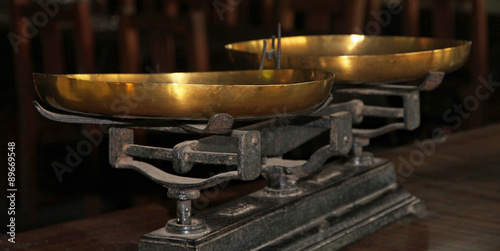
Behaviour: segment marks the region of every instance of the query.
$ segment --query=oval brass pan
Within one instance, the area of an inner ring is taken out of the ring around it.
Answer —
[[[87,74],[65,75],[34,74],[34,82],[39,98],[45,103],[57,109],[66,111],[129,118],[143,118],[156,117],[178,119],[206,119],[217,113],[227,113],[236,118],[254,118],[291,114],[319,107],[328,97],[331,91],[334,75],[329,72],[321,70],[256,70],[213,72],[186,73],[146,74]]]
[[[335,82],[357,82],[366,83],[389,82],[399,82],[426,77],[429,72],[440,71],[447,73],[457,70],[465,63],[470,51],[471,41],[414,37],[383,36],[345,35],[321,35],[317,36],[307,36],[285,37],[281,38],[281,68],[308,69],[322,69],[335,73]],[[234,63],[250,69],[259,67],[263,45],[263,40],[253,40],[225,45],[231,59]],[[275,68],[275,62],[266,60],[265,68]],[[269,48],[271,44],[270,38],[267,43]]]

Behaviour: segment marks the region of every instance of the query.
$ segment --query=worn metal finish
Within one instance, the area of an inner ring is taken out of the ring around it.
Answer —
[[[132,129],[124,128],[110,128],[110,162],[113,167],[118,168],[131,168],[140,172],[156,182],[168,188],[173,189],[185,188],[188,189],[201,189],[209,187],[231,179],[237,179],[248,180],[255,179],[260,173],[260,139],[259,132],[255,131],[245,132],[241,131],[233,135],[239,140],[238,154],[212,151],[201,151],[193,150],[190,146],[196,143],[195,141],[181,142],[172,149],[137,145],[133,143],[133,133]],[[173,162],[175,171],[182,173],[189,171],[191,167],[194,163],[201,163],[235,165],[238,165],[238,171],[233,171],[216,175],[206,179],[193,178],[178,176],[166,173],[155,167],[147,163],[133,160],[133,157],[149,158],[154,159],[169,160]]]
[[[358,102],[351,104],[357,107],[349,109],[355,112],[354,117],[370,116],[377,117],[398,118],[402,118],[403,122],[392,123],[376,129],[353,129],[353,135],[357,137],[364,137],[369,138],[376,137],[397,129],[413,130],[420,125],[420,117],[419,88],[411,86],[387,85],[380,85],[370,88],[357,88],[347,85],[335,90],[336,92],[360,95],[371,95],[394,96],[402,97],[403,103],[403,107],[401,108],[368,106]],[[420,86],[428,86],[428,80],[431,81],[431,78],[427,78]],[[437,85],[434,81],[432,85]]]
[[[177,200],[177,208],[176,213],[177,211],[177,217],[176,221],[178,224],[185,225],[190,225],[191,223],[191,200]]]
[[[334,92],[345,93],[357,95],[370,95],[397,96],[403,99],[403,108],[369,106],[365,105],[359,100],[352,100],[342,104],[332,105],[319,112],[319,115],[334,111],[338,109],[344,109],[351,112],[355,123],[361,122],[364,116],[395,118],[402,119],[403,122],[390,123],[379,128],[371,129],[353,129],[352,132],[354,139],[350,161],[350,164],[357,166],[363,165],[368,166],[373,165],[373,154],[363,152],[363,147],[368,146],[370,138],[379,136],[395,130],[415,130],[420,124],[420,106],[419,91],[424,90],[431,90],[437,87],[441,82],[444,76],[444,72],[431,72],[419,86],[415,87],[411,86],[389,85],[383,84],[374,86],[372,85],[338,85]]]
[[[263,169],[262,174],[267,181],[266,192],[274,196],[287,196],[296,194],[297,190],[296,183],[299,179],[309,177],[320,171],[327,160],[334,156],[339,156],[346,155],[352,147],[352,129],[351,114],[347,112],[340,112],[330,115],[330,122],[326,128],[330,128],[330,144],[322,147],[317,150],[311,155],[307,161],[301,160],[287,160],[279,158],[273,158],[267,159],[263,164]],[[309,125],[326,126],[316,122],[324,120],[320,119],[307,124]],[[296,139],[297,142],[302,139]]]
[[[173,158],[172,149],[167,149],[160,147],[145,146],[132,144],[133,143],[129,143],[120,147],[124,147],[124,153],[128,156],[138,157],[140,158],[155,159],[160,160],[171,159]]]
[[[293,119],[275,119],[258,123],[242,128],[246,130],[258,130],[261,132],[262,138],[261,142],[262,156],[280,156],[294,149],[324,132],[328,130],[329,126],[323,127],[311,126],[303,125],[302,118],[295,118]],[[322,120],[324,119],[316,119],[314,121]],[[329,118],[324,120],[328,120],[329,124]]]
[[[334,113],[347,111],[347,112],[351,113],[352,119],[354,124],[357,124],[362,122],[363,118],[362,114],[363,112],[363,107],[365,106],[362,100],[356,99],[352,99],[352,100],[342,103],[338,103],[330,105],[321,110],[314,114],[316,116],[327,116]]]
[[[340,112],[330,115],[330,142],[328,150],[333,152],[337,152],[340,154],[347,154],[352,146],[352,123],[351,114],[347,112]]]
[[[261,157],[267,157],[280,156],[290,151],[326,131],[331,130],[330,135],[330,143],[332,150],[344,154],[348,152],[351,147],[351,130],[352,126],[351,119],[351,114],[347,112],[338,112],[331,115],[325,116],[296,117],[294,118],[278,118],[257,123],[243,127],[233,132],[234,134],[240,130],[247,131],[255,130],[260,132],[261,136]],[[212,151],[234,153],[237,148],[237,142],[232,138],[216,135],[198,140],[193,147],[198,150],[203,151]],[[334,106],[338,104],[332,104],[329,106]],[[345,105],[339,104],[343,107]]]
[[[208,227],[204,220],[199,219],[191,217],[192,208],[191,199],[195,198],[190,198],[185,200],[177,199],[177,217],[178,218],[169,220],[165,228],[168,232],[172,234],[176,234],[180,236],[202,236],[208,232]],[[177,198],[180,196],[175,196]]]
[[[284,69],[282,70],[256,70],[213,72],[183,73],[149,74],[86,74],[64,75],[34,74],[34,81],[39,98],[45,103],[57,109],[65,111],[127,118],[207,119],[216,114],[226,113],[235,118],[250,118],[272,116],[278,111],[286,110],[290,114],[319,107],[326,101],[330,94],[334,75],[328,71],[318,70]]]
[[[270,196],[277,197],[296,195],[299,193],[299,189],[297,185],[297,181],[301,178],[298,175],[297,169],[300,170],[300,166],[302,166],[308,162],[304,160],[289,160],[278,158],[269,158],[265,160],[265,165],[263,170],[262,175],[266,180],[267,184],[265,188],[265,194]]]
[[[430,82],[432,82],[432,86],[436,86],[438,78],[428,77],[419,87],[392,85],[378,85],[373,88],[357,88],[349,87],[349,85],[343,86],[336,90],[337,92],[361,95],[370,95],[397,96],[402,98],[403,102],[403,107],[401,108],[368,106],[354,102],[354,105],[358,105],[357,109],[352,108],[357,114],[353,116],[362,120],[363,116],[394,118],[402,119],[403,122],[390,123],[381,127],[373,129],[353,129],[352,133],[354,141],[350,163],[357,166],[362,165],[369,166],[373,164],[373,155],[369,153],[364,153],[362,148],[368,145],[370,138],[374,138],[395,130],[413,130],[420,125],[420,113],[419,92],[420,88],[428,88]],[[440,75],[440,73],[428,74],[431,76]]]
[[[350,82],[371,83],[396,82],[404,85],[406,80],[424,78],[429,72],[440,71],[447,73],[457,70],[464,64],[470,52],[471,42],[458,40],[412,37],[383,36],[345,35],[320,35],[316,36],[305,36],[285,37],[281,38],[281,67],[299,69],[323,69],[335,73],[337,82]],[[263,45],[263,40],[254,40],[225,45],[233,62],[248,69],[258,69],[261,59],[261,53]],[[275,68],[274,62],[265,62],[265,68],[270,69]],[[267,43],[272,42],[267,38]]]
[[[386,160],[376,159],[376,164],[370,168],[366,167],[345,167],[340,164],[327,164],[319,174],[297,183],[298,194],[282,197],[270,196],[262,190],[197,215],[201,219],[205,220],[210,229],[203,237],[188,236],[184,238],[170,234],[163,228],[145,235],[141,239],[139,245],[140,250],[231,250],[334,250],[339,249],[392,222],[409,215],[421,216],[425,210],[422,202],[397,185],[394,166]]]
[[[256,131],[249,131],[251,132],[242,133],[238,140],[239,163],[237,164],[238,175],[241,180],[254,180],[260,176],[261,166],[261,144],[260,133]]]
[[[217,185],[232,179],[251,180],[256,178],[261,174],[260,135],[259,131],[232,131],[231,135],[217,137],[236,138],[237,146],[236,153],[218,152],[214,149],[207,151],[196,150],[197,141],[189,141],[178,143],[173,149],[138,145],[134,143],[133,130],[129,128],[121,128],[111,127],[110,132],[110,164],[116,168],[129,168],[138,171],[155,182],[167,188],[169,197],[177,200],[177,219],[168,221],[165,230],[171,234],[182,236],[200,236],[206,234],[209,228],[203,220],[191,217],[191,200],[198,198],[200,194],[199,190]],[[153,159],[168,160],[172,161],[174,169],[177,173],[184,173],[190,170],[194,163],[237,165],[237,170],[215,175],[205,179],[183,177],[165,172],[154,166],[144,162],[134,160],[134,157]]]
[[[189,132],[197,133],[202,134],[226,134],[231,132],[234,121],[234,119],[231,115],[224,113],[219,113],[210,117],[209,121],[208,121],[207,125],[194,125],[184,124],[180,126],[180,127]]]
[[[196,199],[200,197],[200,190],[198,189],[194,189],[176,188],[172,188],[168,190],[167,195],[169,198],[183,201],[184,200],[192,200]]]

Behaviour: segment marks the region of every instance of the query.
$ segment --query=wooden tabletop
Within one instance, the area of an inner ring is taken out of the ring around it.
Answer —
[[[394,161],[402,185],[425,202],[428,213],[423,219],[407,218],[390,225],[367,237],[347,247],[347,250],[500,250],[500,124],[450,136],[441,143],[434,140],[426,140],[411,146],[397,148],[376,155]],[[21,250],[136,250],[138,241],[141,235],[162,227],[175,208],[171,201],[165,205],[152,205],[130,209],[22,233],[16,234],[16,244],[12,245],[4,238],[0,238],[0,249]],[[220,196],[210,201],[210,205],[217,205],[222,201],[232,199],[251,192],[262,187],[264,182],[258,181],[237,186],[232,189],[221,190]]]
[[[391,225],[360,241],[349,246],[346,250],[494,250],[500,250],[500,125],[495,125],[451,136],[444,143],[436,144],[435,150],[428,155],[418,146],[402,147],[377,155],[391,160],[395,163],[396,169],[402,169],[398,176],[403,179],[401,184],[409,191],[424,201],[428,212],[427,216],[422,219],[406,219]],[[408,176],[404,162],[408,166],[409,159],[418,160],[419,153],[424,153],[425,162],[420,164],[415,160],[414,172]]]

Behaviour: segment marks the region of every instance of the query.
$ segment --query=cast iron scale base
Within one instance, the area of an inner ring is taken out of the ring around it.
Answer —
[[[400,96],[404,104],[401,108],[369,106],[356,99],[343,103],[326,105],[319,110],[307,116],[283,116],[269,120],[261,120],[251,125],[236,129],[232,128],[234,119],[229,114],[217,114],[211,117],[207,124],[194,124],[186,121],[118,119],[106,117],[93,117],[49,111],[35,101],[35,106],[42,115],[55,121],[73,123],[107,124],[110,128],[110,162],[113,167],[134,169],[168,189],[168,197],[177,200],[177,217],[167,222],[165,227],[145,235],[140,239],[139,250],[330,250],[339,249],[388,224],[408,215],[423,215],[425,210],[422,202],[397,185],[393,163],[376,158],[361,149],[369,144],[369,139],[397,129],[414,130],[419,124],[419,91],[433,89],[442,81],[444,72],[430,73],[421,86],[387,85],[355,85],[339,86],[332,92],[360,95]],[[201,190],[234,179],[253,180],[262,175],[267,181],[267,188],[197,215],[191,216],[191,201],[198,198]],[[166,132],[199,134],[201,138],[197,140],[182,142],[170,149],[135,144],[133,137],[134,128]],[[198,163],[235,166],[236,170],[215,175],[205,179],[186,177],[168,173],[146,162],[133,158],[165,160],[171,161],[175,173],[186,173]],[[287,160],[279,157],[328,130],[330,134],[328,144],[320,148],[306,160]],[[400,120],[377,129],[353,129],[351,125],[362,121],[363,116],[373,116]],[[278,121],[283,125],[274,131],[271,138],[261,132],[272,127]]]
[[[393,164],[386,160],[376,158],[372,166],[359,167],[332,163],[324,165],[320,173],[297,184],[299,193],[292,196],[272,196],[262,190],[230,202],[219,208],[198,214],[197,218],[204,219],[210,230],[206,235],[184,238],[172,235],[162,228],[142,236],[139,245],[139,250],[337,250],[371,233],[388,224],[408,215],[421,216],[425,211],[423,203],[404,189],[397,185]]]

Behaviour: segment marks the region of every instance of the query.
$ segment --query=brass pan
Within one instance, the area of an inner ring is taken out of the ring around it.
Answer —
[[[335,82],[355,82],[366,83],[389,82],[399,82],[426,77],[429,72],[440,71],[447,73],[457,70],[465,63],[470,51],[471,42],[467,41],[413,37],[382,36],[346,35],[321,35],[317,36],[305,36],[285,37],[281,38],[281,68],[308,69],[322,69],[335,73]],[[263,45],[263,40],[253,40],[225,45],[231,59],[235,63],[243,67],[259,69]],[[275,62],[266,60],[265,68],[275,68]],[[269,50],[271,43],[270,38],[267,42]]]
[[[326,101],[331,91],[334,75],[329,72],[321,70],[255,70],[189,73],[145,74],[86,74],[62,75],[34,74],[34,82],[38,96],[45,103],[57,109],[71,112],[128,118],[161,118],[184,119],[206,119],[217,113],[227,113],[236,118],[255,118],[296,113],[318,107]]]

